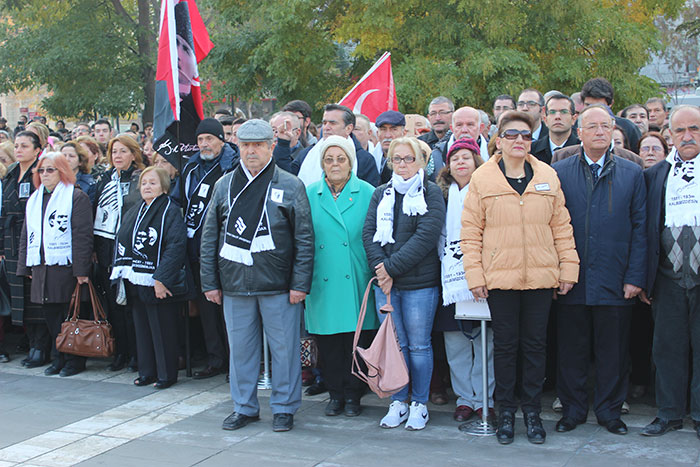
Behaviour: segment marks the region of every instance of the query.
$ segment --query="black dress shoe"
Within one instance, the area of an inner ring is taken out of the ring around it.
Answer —
[[[152,384],[156,382],[156,378],[152,377],[139,377],[134,380],[133,384],[140,387],[142,386],[146,386]]]
[[[290,431],[293,427],[293,414],[285,413],[279,413],[273,415],[273,432],[283,432]]]
[[[216,376],[221,373],[221,369],[209,366],[204,369],[199,371],[194,372],[193,379],[204,379]]]
[[[114,372],[122,370],[126,364],[126,356],[123,354],[116,354],[112,362],[106,369],[109,371]]]
[[[66,366],[60,371],[59,376],[62,377],[68,377],[73,376],[80,373],[85,370],[83,369],[85,368],[78,368],[70,366]]]
[[[497,439],[499,443],[504,445],[512,443],[514,438],[514,413],[509,411],[505,411],[500,414],[499,421],[496,434]]]
[[[27,368],[35,368],[40,367],[45,365],[47,361],[46,354],[43,350],[35,349],[32,359],[27,362],[24,366]]]
[[[241,428],[251,423],[259,420],[259,415],[249,416],[234,412],[225,419],[222,425],[222,429],[227,430],[236,430]]]
[[[327,389],[324,382],[322,381],[316,381],[310,386],[305,390],[305,395],[312,396],[320,394],[327,392]]]
[[[527,431],[528,441],[534,444],[544,444],[546,437],[546,432],[543,427],[539,414],[532,412],[524,414],[524,421]]]
[[[570,417],[564,416],[557,422],[556,427],[556,431],[562,433],[568,432],[573,430],[579,425],[586,422],[581,422],[574,419]]]
[[[362,410],[359,399],[346,399],[345,404],[344,415],[347,417],[354,417],[359,416]]]
[[[26,366],[27,363],[33,358],[34,354],[37,349],[33,348],[30,348],[28,351],[28,355],[23,359],[21,361],[22,366]]]
[[[336,416],[341,414],[344,410],[344,401],[337,399],[331,399],[328,403],[324,411],[326,416]]]
[[[159,380],[158,381],[154,383],[154,388],[159,389],[166,389],[170,387],[175,384],[178,380],[171,380],[167,381]]]
[[[52,364],[43,371],[46,376],[50,376],[58,374],[62,371],[61,368],[53,364]]]
[[[620,418],[616,419],[610,420],[606,422],[599,422],[600,426],[605,426],[610,433],[620,435],[624,435],[628,433],[628,429],[626,425]]]
[[[133,373],[138,371],[138,363],[136,357],[132,357],[129,361],[128,365],[127,366],[127,371],[128,371]]]
[[[699,439],[700,437],[700,422],[694,420],[694,427],[696,432],[696,436],[697,435]]]
[[[667,420],[656,417],[650,424],[643,428],[640,434],[644,436],[654,437],[655,436],[660,436],[668,432],[681,429],[683,428],[683,420]]]

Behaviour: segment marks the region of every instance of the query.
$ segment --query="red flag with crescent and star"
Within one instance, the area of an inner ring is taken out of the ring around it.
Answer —
[[[354,113],[359,113],[365,115],[374,123],[377,117],[383,112],[389,110],[394,110],[398,111],[398,104],[391,65],[391,53],[385,52],[375,64],[370,69],[338,103],[344,105],[352,109]]]

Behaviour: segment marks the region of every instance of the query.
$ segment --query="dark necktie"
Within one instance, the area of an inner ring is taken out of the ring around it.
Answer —
[[[601,166],[596,163],[592,163],[594,164],[590,164],[590,168],[593,179],[594,186],[597,182],[599,177],[598,172]]]

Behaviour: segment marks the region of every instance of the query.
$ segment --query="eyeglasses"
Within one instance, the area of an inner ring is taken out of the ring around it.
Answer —
[[[504,110],[502,111],[509,110],[513,110],[513,107],[509,105],[505,106],[494,106],[493,109],[495,111],[499,111]]]
[[[394,165],[398,165],[402,162],[407,163],[405,164],[410,164],[414,163],[416,159],[415,156],[409,155],[410,156],[403,157],[393,156],[392,158],[392,162]]]
[[[552,116],[558,114],[556,113],[560,113],[562,115],[567,115],[571,114],[571,113],[569,109],[559,109],[561,110],[553,109],[549,109],[551,110],[547,110],[547,114]]]
[[[439,111],[432,111],[428,113],[428,116],[433,117],[437,116],[438,115],[442,116],[446,116],[453,113],[453,111],[451,110],[443,110]]]
[[[643,146],[641,147],[640,148],[640,152],[652,152],[650,151],[659,152],[663,152],[663,147],[659,146]]]
[[[690,131],[692,133],[700,133],[700,127],[696,125],[693,125],[686,128],[674,128],[671,130],[674,134],[679,136],[684,134],[686,131]]]
[[[532,132],[529,130],[522,130],[522,131],[514,129],[508,129],[501,133],[499,137],[509,140],[516,140],[520,135],[524,141],[532,141]]]
[[[598,128],[602,128],[605,132],[610,131],[614,128],[613,127],[612,123],[601,123],[597,124],[593,123],[592,124],[588,124],[583,127],[584,130],[589,131],[594,131],[598,129]]]
[[[336,163],[341,165],[345,163],[348,159],[346,156],[340,156],[336,158],[328,157],[324,157],[323,159],[323,163],[327,165],[332,165]]]
[[[531,101],[518,101],[517,103],[517,107],[519,108],[523,108],[528,107],[526,108],[537,106],[541,106],[540,102],[529,100]]]
[[[53,167],[49,167],[43,168],[43,167],[37,169],[37,173],[41,175],[42,174],[46,173],[50,175],[51,174],[59,170]]]

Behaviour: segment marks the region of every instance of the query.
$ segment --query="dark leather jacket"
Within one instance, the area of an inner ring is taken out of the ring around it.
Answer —
[[[275,166],[271,184],[271,190],[266,201],[269,224],[275,246],[274,250],[253,253],[253,266],[248,266],[222,258],[219,253],[224,241],[229,210],[227,195],[234,171],[225,175],[216,183],[209,210],[206,215],[202,231],[200,266],[202,292],[219,289],[226,295],[268,295],[284,293],[294,290],[309,293],[313,271],[314,235],[309,204],[305,187],[298,178]],[[275,189],[284,191],[282,202],[272,201],[272,194]]]

